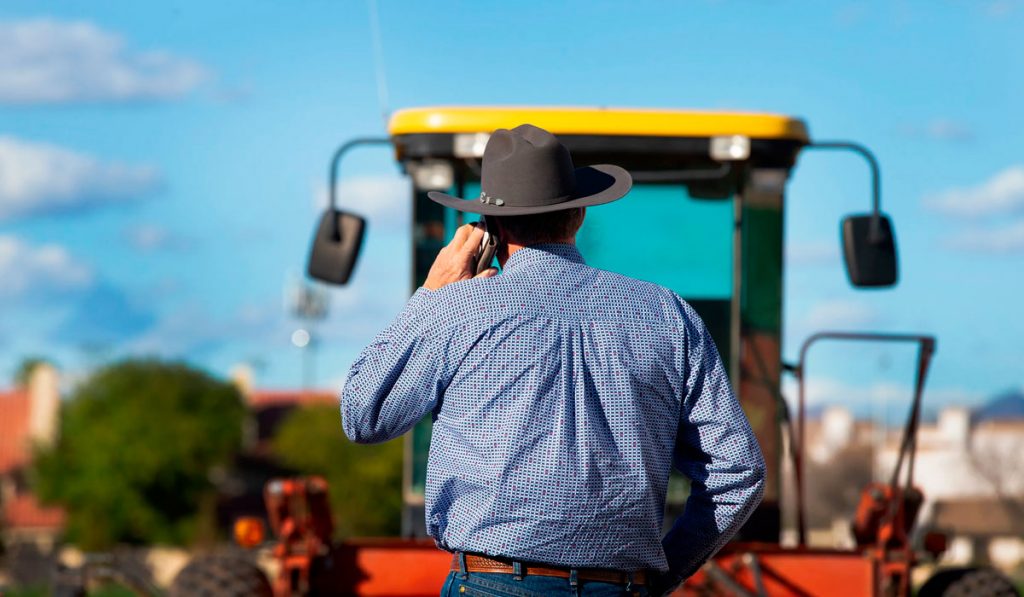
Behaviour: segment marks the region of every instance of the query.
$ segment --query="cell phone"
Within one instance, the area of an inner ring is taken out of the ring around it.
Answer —
[[[484,231],[484,235],[479,248],[476,254],[477,259],[476,274],[479,274],[491,267],[499,242],[497,234],[489,230],[486,221],[486,217],[482,216],[479,221]]]

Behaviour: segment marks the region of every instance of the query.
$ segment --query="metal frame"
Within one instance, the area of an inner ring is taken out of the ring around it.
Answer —
[[[801,548],[806,546],[805,479],[803,474],[804,452],[806,441],[806,410],[805,405],[806,359],[810,347],[821,340],[867,341],[884,342],[907,342],[919,344],[918,365],[915,377],[914,393],[907,424],[905,425],[898,458],[890,483],[893,489],[897,488],[905,456],[908,463],[907,488],[911,486],[913,475],[913,463],[916,452],[916,433],[919,421],[922,394],[931,359],[935,351],[936,341],[933,336],[909,334],[871,333],[824,331],[810,335],[803,343],[800,350],[798,363],[792,370],[798,381],[798,404],[799,442],[791,447],[797,488],[798,541]]]

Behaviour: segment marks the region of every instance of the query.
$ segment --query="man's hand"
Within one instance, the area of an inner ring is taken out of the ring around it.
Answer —
[[[484,233],[482,228],[473,224],[467,224],[458,228],[451,242],[440,251],[428,274],[424,287],[430,290],[436,290],[451,283],[474,278],[488,278],[497,274],[497,269],[492,267],[475,276],[476,259],[477,252],[480,247]]]

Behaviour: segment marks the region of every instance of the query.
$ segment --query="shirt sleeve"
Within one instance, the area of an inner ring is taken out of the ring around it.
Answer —
[[[446,384],[444,378],[446,346],[438,338],[438,331],[431,326],[430,308],[436,292],[421,288],[412,296],[403,310],[390,325],[377,335],[361,353],[351,367],[341,394],[342,427],[348,438],[357,443],[374,443],[386,441],[402,435],[436,406]]]
[[[675,467],[691,480],[691,490],[683,512],[663,540],[663,547],[669,563],[668,586],[675,586],[694,573],[726,543],[743,524],[760,501],[763,493],[765,465],[760,447],[732,389],[714,342],[700,318],[688,304],[682,302],[686,321],[687,362],[686,389],[674,457]]]

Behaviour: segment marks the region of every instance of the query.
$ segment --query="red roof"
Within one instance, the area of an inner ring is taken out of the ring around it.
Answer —
[[[319,404],[338,404],[338,394],[332,391],[319,389],[306,391],[300,390],[255,390],[248,395],[247,400],[251,407],[258,408],[273,406]]]
[[[31,494],[21,494],[3,503],[3,522],[5,527],[22,529],[33,528],[58,529],[63,526],[65,518],[63,510],[56,507],[42,507]]]
[[[10,472],[27,464],[30,457],[28,437],[29,433],[29,412],[30,404],[28,392],[24,389],[18,389],[6,392],[0,392],[0,475]]]

